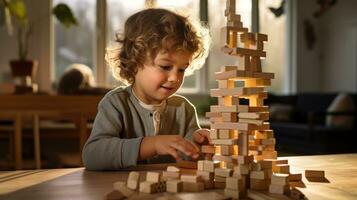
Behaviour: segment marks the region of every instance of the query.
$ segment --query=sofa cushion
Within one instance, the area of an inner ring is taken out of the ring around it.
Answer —
[[[326,111],[331,112],[351,112],[355,111],[355,107],[353,99],[349,95],[342,93],[337,96],[336,97]],[[348,116],[332,115],[328,115],[326,118],[326,125],[330,127],[335,127],[352,128],[353,126],[354,120],[354,116]]]

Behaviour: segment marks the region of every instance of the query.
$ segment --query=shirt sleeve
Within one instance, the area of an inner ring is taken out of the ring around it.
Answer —
[[[186,104],[186,112],[187,116],[186,121],[187,119],[186,124],[187,125],[185,139],[192,141],[193,141],[193,137],[192,136],[195,131],[199,129],[200,129],[200,127],[198,123],[198,119],[197,114],[195,107],[191,103],[187,101]]]
[[[139,150],[143,137],[133,138],[128,139],[119,137],[123,130],[124,123],[123,122],[123,115],[120,108],[118,101],[112,96],[105,96],[98,106],[98,111],[93,126],[91,134],[86,143],[82,152],[82,158],[84,166],[89,170],[114,170],[136,165],[138,160]]]

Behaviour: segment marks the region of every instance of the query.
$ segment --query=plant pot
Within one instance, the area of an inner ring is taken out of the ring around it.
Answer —
[[[11,72],[13,77],[24,77],[29,76],[32,80],[35,76],[37,71],[38,61],[34,60],[11,60],[10,62]]]

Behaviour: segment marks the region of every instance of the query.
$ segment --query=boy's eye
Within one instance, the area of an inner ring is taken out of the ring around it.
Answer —
[[[184,73],[186,69],[181,68],[180,70],[179,68],[179,72]]]
[[[169,66],[161,66],[160,64],[160,68],[164,70],[168,71],[173,67]]]

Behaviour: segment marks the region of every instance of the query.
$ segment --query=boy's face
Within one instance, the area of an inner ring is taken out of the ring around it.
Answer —
[[[140,68],[138,68],[138,71],[135,76],[135,81],[133,85],[133,89],[140,100],[147,104],[159,104],[177,91],[183,83],[184,73],[190,62],[192,57],[192,54],[183,51],[171,52],[164,51],[160,51],[153,60],[147,59],[146,63]]]

